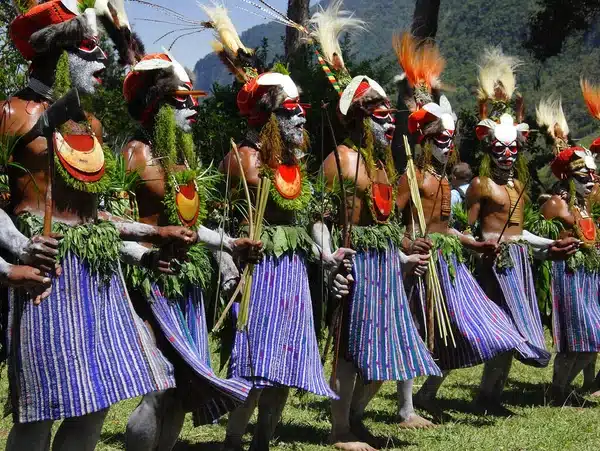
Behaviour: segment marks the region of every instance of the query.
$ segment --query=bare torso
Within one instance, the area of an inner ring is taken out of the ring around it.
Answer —
[[[341,145],[337,148],[340,159],[340,165],[343,179],[354,183],[356,178],[356,197],[354,200],[351,195],[347,196],[348,222],[355,225],[364,226],[373,225],[375,221],[372,216],[366,197],[370,186],[373,182],[384,184],[389,184],[389,179],[387,174],[380,164],[376,171],[372,181],[369,175],[363,159],[358,152],[344,145]],[[332,187],[335,181],[339,179],[338,170],[334,153],[330,153],[323,163],[324,176],[329,187]],[[357,172],[357,163],[358,165],[358,177],[356,176]]]
[[[488,178],[475,177],[467,190],[466,199],[468,212],[469,224],[473,224],[479,219],[484,239],[495,239],[500,236],[510,216],[511,218],[502,235],[502,241],[509,241],[522,235],[524,218],[523,214],[525,202],[524,196],[519,197],[522,187],[521,182],[514,181],[514,188],[504,185],[500,185]],[[512,207],[516,204],[518,199],[518,204],[511,217],[511,197],[513,198]]]
[[[43,216],[47,182],[48,164],[48,146],[46,138],[38,137],[26,145],[16,144],[12,156],[12,161],[27,170],[14,167],[9,168],[9,175],[11,191],[11,209],[13,214],[17,215],[27,212]],[[64,183],[58,174],[54,174],[53,197],[54,201],[53,218],[68,223],[84,223],[95,219],[97,214],[97,199],[95,195],[75,190]],[[11,136],[19,137],[25,135],[37,122],[39,118],[48,106],[48,102],[37,100],[26,100],[28,95],[26,90],[24,96],[14,97],[0,104],[0,139],[6,140]],[[101,144],[102,142],[102,129],[98,120],[88,113],[88,119],[92,130]],[[76,133],[86,133],[85,129],[77,124],[69,124]]]
[[[241,163],[241,167],[238,163],[236,156],[233,152],[229,152],[220,164],[219,170],[226,174],[228,171],[231,178],[232,187],[236,183],[241,181],[242,175],[246,177],[253,203],[258,184],[260,179],[260,170],[261,164],[259,152],[254,148],[247,146],[243,146],[238,149]],[[269,198],[265,212],[264,219],[267,224],[276,225],[285,225],[295,223],[295,218],[293,214],[280,208]],[[240,184],[240,188],[243,196],[243,189]]]
[[[428,171],[417,170],[417,178],[423,174],[423,180],[419,187],[419,191],[424,215],[428,233],[448,233],[449,215],[449,211],[443,211],[444,201],[444,195],[449,196],[450,190],[447,179],[440,179]],[[407,175],[405,174],[401,177],[398,189],[397,206],[400,211],[402,211],[403,221],[406,227],[406,232],[411,235],[414,229],[419,230],[417,212],[410,200],[410,189]],[[444,180],[446,186],[443,190],[441,185]]]
[[[165,226],[170,225],[165,212],[165,208],[163,202],[166,192],[165,172],[161,164],[156,159],[149,144],[136,140],[131,140],[122,151],[124,157],[128,163],[128,171],[139,171],[141,182],[136,189],[136,199],[138,204],[139,216],[139,221],[143,223],[158,226]],[[183,165],[174,167],[174,171],[182,171],[186,169]]]

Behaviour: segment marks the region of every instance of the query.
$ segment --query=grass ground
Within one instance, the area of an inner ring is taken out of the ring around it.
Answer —
[[[366,425],[387,443],[386,449],[421,450],[435,451],[440,450],[504,450],[508,451],[535,450],[598,450],[600,446],[600,407],[592,401],[586,402],[582,408],[549,407],[547,392],[552,372],[550,367],[540,370],[515,363],[504,396],[505,403],[516,414],[509,418],[480,417],[469,413],[469,405],[481,376],[481,367],[456,371],[450,375],[440,391],[441,403],[448,415],[435,430],[407,432],[396,428],[395,409],[395,384],[387,383],[371,404],[366,414]],[[300,450],[313,451],[332,449],[326,446],[329,424],[327,401],[311,395],[294,394],[285,409],[282,423],[277,430],[273,450]],[[193,428],[189,417],[175,450],[217,451],[224,436],[226,421],[222,420],[216,425]],[[124,432],[128,416],[137,404],[137,400],[129,400],[114,406],[108,414],[97,450],[124,450]],[[10,417],[0,421],[0,449],[4,449],[11,423]],[[2,393],[6,393],[6,377],[2,377]]]

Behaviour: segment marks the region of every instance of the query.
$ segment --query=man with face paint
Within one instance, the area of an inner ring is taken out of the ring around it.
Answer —
[[[307,229],[306,212],[312,197],[312,188],[304,169],[304,157],[309,143],[304,129],[306,105],[301,103],[298,87],[287,73],[273,71],[260,73],[255,67],[250,67],[252,50],[244,47],[223,6],[203,7],[216,31],[217,42],[213,44],[219,56],[243,85],[237,96],[237,105],[240,112],[248,121],[249,129],[245,138],[237,147],[226,155],[219,168],[236,183],[245,179],[254,198],[261,178],[271,178],[261,237],[265,258],[254,267],[252,281],[247,326],[236,332],[230,363],[230,374],[235,377],[243,377],[252,383],[253,388],[245,404],[230,414],[224,446],[225,450],[242,450],[242,438],[254,410],[258,405],[258,419],[250,449],[254,451],[269,449],[269,443],[281,416],[291,387],[332,398],[337,397],[327,384],[320,358],[307,275],[307,259],[313,257],[313,242]],[[334,270],[341,264],[347,252],[343,250],[323,257],[324,264]],[[242,225],[248,221],[241,217]]]
[[[563,258],[576,252],[580,242],[573,237],[555,241],[539,237],[523,229],[523,210],[525,200],[521,194],[525,189],[529,174],[521,149],[525,142],[529,126],[522,122],[524,116],[522,99],[519,95],[512,101],[516,85],[514,71],[519,62],[516,58],[504,55],[499,48],[485,50],[479,71],[479,96],[481,120],[476,129],[477,137],[484,142],[486,151],[480,166],[479,176],[473,180],[467,192],[467,204],[469,224],[479,221],[482,239],[499,246],[486,248],[479,279],[488,296],[497,303],[510,318],[513,325],[527,341],[512,352],[507,352],[486,363],[484,370],[479,398],[481,408],[486,411],[503,415],[511,413],[501,406],[501,395],[508,376],[513,356],[523,363],[537,367],[547,367],[551,356],[547,350],[537,301],[529,256],[530,246],[536,258]]]
[[[24,245],[12,252],[14,256],[29,255],[30,249],[37,248],[36,256],[45,255],[51,257],[41,269],[52,274],[52,294],[40,305],[30,302],[28,293],[15,289],[10,296],[9,376],[14,422],[7,444],[7,450],[44,450],[49,448],[53,421],[64,419],[54,439],[53,450],[93,450],[99,438],[105,415],[111,405],[125,399],[174,386],[173,368],[154,345],[148,331],[134,311],[126,291],[119,263],[119,256],[132,263],[141,264],[149,254],[148,248],[121,239],[188,246],[196,240],[196,234],[182,227],[158,227],[132,222],[99,220],[97,195],[106,191],[112,171],[111,153],[102,149],[102,128],[98,120],[88,112],[85,123],[68,122],[53,132],[54,171],[48,174],[49,148],[46,138],[29,134],[45,110],[71,86],[86,94],[94,94],[106,57],[97,44],[99,40],[98,18],[116,34],[127,21],[120,1],[104,0],[79,2],[75,0],[54,0],[30,7],[10,24],[11,39],[24,58],[31,61],[29,85],[1,105],[0,139],[17,139],[13,153],[13,159],[28,171],[10,170],[9,175],[11,190],[11,211],[20,227],[29,237],[41,232],[44,213],[44,192],[52,185],[52,228],[65,236],[61,242],[22,239],[20,234],[10,238],[10,246]],[[3,238],[13,226],[0,218]],[[60,266],[51,272],[59,249],[61,253]],[[120,17],[120,25],[112,21]]]
[[[415,397],[416,405],[436,413],[435,398],[440,387],[450,370],[469,367],[483,363],[503,353],[517,348],[525,340],[511,324],[506,314],[486,296],[464,263],[462,246],[475,251],[495,246],[489,243],[479,243],[449,227],[451,212],[451,193],[446,169],[458,159],[455,147],[456,117],[447,98],[439,92],[441,84],[439,79],[445,63],[437,48],[425,43],[419,45],[411,35],[395,36],[394,46],[405,75],[401,88],[409,111],[408,128],[422,149],[417,165],[417,176],[427,231],[420,230],[416,219],[417,213],[410,201],[410,188],[407,175],[402,176],[399,183],[397,205],[402,212],[406,230],[403,247],[407,253],[432,252],[434,265],[430,269],[436,271],[440,282],[442,298],[436,306],[427,303],[429,287],[415,279],[411,289],[415,296],[412,300],[416,316],[420,318],[423,332],[439,366],[444,372],[443,377],[433,376],[428,379]],[[448,330],[443,337],[441,332],[446,326]],[[441,305],[444,311],[433,311]]]
[[[131,115],[141,123],[140,132],[122,149],[130,171],[139,171],[141,179],[136,191],[140,221],[153,225],[181,225],[196,230],[201,243],[188,250],[186,263],[192,270],[182,270],[179,275],[162,276],[153,272],[145,275],[153,287],[148,293],[144,290],[139,277],[130,277],[129,285],[134,303],[140,316],[151,324],[159,347],[175,367],[177,388],[153,393],[146,395],[130,418],[127,428],[126,444],[129,451],[156,449],[169,450],[174,446],[182,427],[186,411],[194,411],[202,424],[209,424],[245,401],[251,387],[244,379],[223,380],[217,377],[211,369],[207,329],[202,294],[202,280],[210,280],[210,262],[206,254],[209,248],[216,252],[222,248],[226,251],[216,257],[225,270],[223,274],[224,286],[229,287],[237,281],[239,275],[230,254],[239,256],[250,249],[255,253],[259,246],[246,238],[235,240],[202,226],[202,222],[206,217],[206,191],[196,180],[198,169],[191,133],[191,123],[195,120],[198,92],[192,91],[192,82],[186,70],[168,52],[144,56],[132,69],[125,79],[123,91]],[[205,274],[194,276],[198,270]]]
[[[578,374],[595,361],[600,350],[600,299],[598,289],[598,233],[596,224],[590,213],[590,198],[596,182],[596,164],[592,153],[582,147],[569,147],[569,130],[560,100],[548,99],[541,101],[536,111],[538,125],[545,126],[553,142],[555,158],[551,165],[554,175],[560,180],[559,191],[543,204],[541,211],[547,220],[558,219],[565,228],[561,236],[575,236],[582,244],[576,255],[567,261],[557,261],[552,263],[553,335],[557,350],[555,361],[552,387],[554,402],[562,406],[569,395],[571,383]]]

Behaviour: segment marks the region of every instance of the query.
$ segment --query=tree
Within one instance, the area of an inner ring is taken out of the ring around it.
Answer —
[[[440,0],[416,0],[411,29],[412,34],[416,37],[422,39],[435,39],[437,33],[440,4]]]
[[[286,60],[289,64],[291,69],[306,67],[307,59],[306,45],[303,42],[303,36],[299,30],[287,26],[285,40],[285,56]],[[310,0],[288,0],[288,10],[287,14],[290,19],[296,23],[307,26],[309,18],[309,6]]]
[[[590,30],[595,24],[600,12],[600,0],[537,0],[538,11],[529,18],[529,35],[524,46],[531,51],[537,59],[544,62],[547,58],[560,54],[567,37],[578,32]]]
[[[9,1],[2,1],[0,4],[0,100],[5,99],[24,86],[26,78],[27,67],[27,63],[22,57],[11,42],[8,30],[10,24],[17,14],[17,8]]]

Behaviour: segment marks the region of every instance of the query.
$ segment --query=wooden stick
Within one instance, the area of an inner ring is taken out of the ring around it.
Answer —
[[[43,235],[47,237],[51,236],[52,229],[53,203],[54,157],[54,138],[52,134],[46,137],[47,143],[47,154],[48,152],[47,161],[46,188],[45,199],[45,210],[43,228]]]

